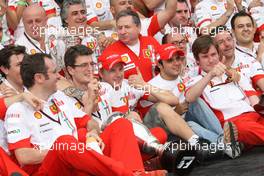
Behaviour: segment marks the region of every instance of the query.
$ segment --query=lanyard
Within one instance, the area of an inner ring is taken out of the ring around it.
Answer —
[[[256,58],[256,57],[251,54],[246,52],[242,50],[237,47],[236,48],[237,50],[251,57]]]
[[[60,112],[58,111],[60,111],[58,107],[54,101],[52,101],[56,108],[56,110],[58,113],[58,120],[53,119],[53,118],[46,113],[44,111],[40,110],[41,113],[49,119],[56,123],[59,123],[57,124],[61,125],[59,114]]]
[[[92,115],[93,116],[101,120],[102,120],[101,115],[102,114],[98,111],[97,111],[94,113],[91,113]],[[73,97],[83,108],[84,106],[84,105],[80,100],[75,97]],[[97,113],[97,115],[95,114],[96,113]]]
[[[27,39],[36,49],[40,51],[40,52],[45,54],[45,52],[44,52],[31,40],[28,35],[24,32],[24,34]]]

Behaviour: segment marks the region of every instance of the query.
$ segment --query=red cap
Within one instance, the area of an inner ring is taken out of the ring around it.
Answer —
[[[175,45],[171,44],[163,44],[165,45],[161,45],[160,50],[159,48],[158,53],[159,55],[158,60],[168,60],[176,53],[180,56],[185,56],[185,52],[182,50],[176,47]]]
[[[103,68],[106,70],[110,70],[114,65],[118,63],[122,63],[125,64],[125,62],[124,62],[119,54],[112,54],[112,55],[105,57],[101,55],[98,59],[99,59],[99,63],[100,61],[102,65],[102,69]]]

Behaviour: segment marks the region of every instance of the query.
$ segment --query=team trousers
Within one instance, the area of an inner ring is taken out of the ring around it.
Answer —
[[[118,119],[106,128],[100,136],[105,144],[104,155],[102,155],[88,148],[82,149],[78,147],[76,150],[63,150],[55,147],[62,144],[72,146],[81,144],[72,136],[62,136],[57,139],[53,145],[53,150],[50,150],[36,173],[33,175],[45,175],[54,176],[60,175],[69,176],[75,173],[84,173],[87,175],[132,175],[133,171],[140,171],[144,170],[142,160],[138,146],[137,141],[134,135],[132,125],[128,120],[124,119]]]

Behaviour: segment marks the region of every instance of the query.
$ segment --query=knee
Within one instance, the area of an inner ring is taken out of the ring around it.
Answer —
[[[132,124],[128,119],[122,118],[120,118],[116,120],[110,125],[114,128],[117,129],[127,129],[131,128],[132,130]]]
[[[159,114],[163,114],[169,111],[168,110],[170,107],[171,109],[173,108],[169,105],[165,103],[161,102],[154,105],[156,106],[152,107],[156,109],[156,110]]]
[[[55,142],[56,143],[75,143],[76,142],[77,144],[77,140],[74,136],[68,135],[65,135],[58,137]]]

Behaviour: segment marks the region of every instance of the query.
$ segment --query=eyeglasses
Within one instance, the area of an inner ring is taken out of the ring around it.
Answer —
[[[96,64],[92,62],[93,63],[88,63],[76,64],[72,66],[77,67],[83,68],[88,67],[89,67],[93,68]]]

